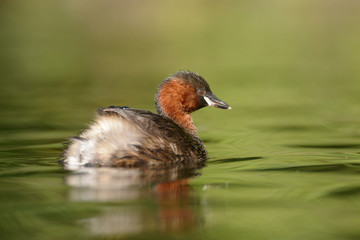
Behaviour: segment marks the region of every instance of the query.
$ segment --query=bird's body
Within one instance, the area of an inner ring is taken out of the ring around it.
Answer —
[[[203,143],[197,134],[196,128],[193,124],[190,113],[205,106],[212,105],[221,108],[230,109],[228,105],[213,95],[206,81],[200,76],[191,72],[182,71],[174,74],[169,78],[163,81],[156,96],[156,104],[158,115],[149,111],[133,109],[125,107],[116,107],[102,108],[98,109],[98,115],[93,124],[78,137],[72,138],[72,142],[64,153],[63,162],[70,170],[79,166],[100,167],[134,167],[157,166],[180,164],[201,164],[207,160],[207,152]]]

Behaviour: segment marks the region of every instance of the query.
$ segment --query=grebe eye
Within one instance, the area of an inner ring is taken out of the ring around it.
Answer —
[[[203,96],[205,92],[203,92],[205,91],[200,89],[196,92],[200,95]]]

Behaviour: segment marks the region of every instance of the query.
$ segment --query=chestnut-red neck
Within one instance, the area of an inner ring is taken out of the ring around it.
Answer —
[[[179,125],[189,131],[196,134],[197,131],[192,119],[190,113],[198,109],[200,105],[200,101],[198,96],[194,88],[190,84],[183,81],[177,78],[172,79],[168,80],[161,85],[158,92],[156,96],[157,100],[156,104],[158,112],[170,118],[174,121]]]

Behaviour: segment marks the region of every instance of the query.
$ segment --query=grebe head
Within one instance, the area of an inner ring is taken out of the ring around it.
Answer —
[[[211,106],[223,109],[232,109],[229,105],[215,96],[212,92],[208,84],[203,77],[194,72],[180,71],[173,74],[162,82],[158,89],[156,96],[156,107],[159,114],[164,115],[170,118],[187,130],[196,134],[196,129],[191,119],[190,113],[206,106]]]

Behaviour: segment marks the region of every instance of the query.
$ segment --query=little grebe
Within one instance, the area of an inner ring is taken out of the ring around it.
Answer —
[[[125,107],[118,107],[100,108],[95,122],[78,137],[74,137],[64,154],[62,161],[68,169],[76,169],[81,166],[128,167],[153,166],[179,164],[194,164],[203,163],[207,157],[207,152],[203,143],[197,134],[197,130],[193,123],[190,113],[206,106],[211,106],[223,109],[231,109],[229,105],[219,99],[212,93],[208,84],[203,77],[193,72],[179,71],[163,81],[159,87],[156,96],[156,107],[158,115],[149,111],[133,109]]]

